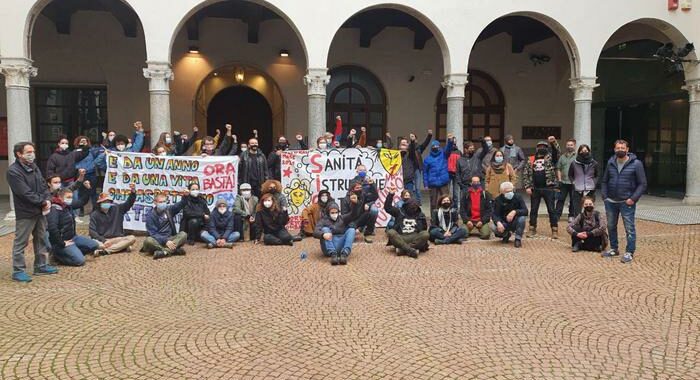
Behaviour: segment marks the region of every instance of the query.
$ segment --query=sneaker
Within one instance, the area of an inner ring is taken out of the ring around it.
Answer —
[[[503,244],[507,244],[509,241],[511,236],[511,232],[510,231],[506,231],[503,236],[502,238],[502,242]]]
[[[212,249],[216,246],[215,245],[211,243],[207,243],[206,246],[207,249]]]
[[[419,254],[419,251],[413,248],[409,248],[406,253],[410,257],[417,259]]]
[[[601,256],[605,258],[611,258],[619,255],[619,252],[615,249],[611,249],[603,253],[602,254]]]
[[[59,271],[57,267],[49,265],[45,265],[44,267],[40,268],[34,268],[34,275],[50,275],[57,274]]]
[[[577,241],[572,247],[572,252],[579,252],[581,250],[580,245],[579,241],[578,243]]]
[[[373,243],[373,238],[371,236],[373,235],[366,235],[368,234],[364,235],[364,242],[367,243]]]
[[[303,240],[304,235],[300,232],[300,233],[294,236],[293,235],[293,240],[294,242],[298,242]]]
[[[345,249],[343,249],[340,254],[340,259],[339,264],[342,265],[347,265],[348,257],[350,253],[349,250]]]
[[[230,249],[233,248],[234,244],[232,243],[225,243],[223,247],[226,248]]]
[[[153,259],[156,260],[164,258],[170,255],[169,254],[167,251],[159,250],[157,251],[155,251],[153,255]]]
[[[514,243],[514,247],[517,248],[521,248],[522,246],[522,241],[519,239],[515,239]]]
[[[329,251],[328,254],[331,258],[331,265],[333,265],[334,266],[339,264],[340,258],[339,254],[335,251]]]
[[[12,274],[12,279],[15,281],[27,283],[32,281],[32,277],[25,272],[23,271],[21,272],[17,272]]]
[[[394,249],[396,250],[396,255],[399,256],[404,256],[406,255],[406,251],[403,250],[399,248]]]
[[[628,252],[627,251],[621,259],[621,263],[629,263],[633,261],[633,253]]]
[[[527,237],[531,238],[536,236],[537,232],[537,227],[535,226],[530,226],[529,229],[527,236]]]
[[[93,252],[93,257],[97,258],[98,257],[103,256],[108,254],[106,250],[102,249],[98,249]]]
[[[444,240],[440,239],[437,239],[434,241],[435,245],[441,245],[445,244]]]
[[[187,254],[183,247],[182,249],[180,246],[180,248],[176,248],[175,251],[172,252],[172,255],[182,256]]]

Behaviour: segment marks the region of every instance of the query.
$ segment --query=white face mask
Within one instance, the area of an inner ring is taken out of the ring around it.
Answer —
[[[328,197],[326,196],[322,196],[321,198],[320,196],[320,201],[324,203],[328,202]]]
[[[69,146],[69,145],[65,143],[63,144],[59,144],[59,148],[63,150],[67,150]]]
[[[159,151],[158,156],[167,156],[167,152],[160,152]]]
[[[69,198],[64,198],[63,201],[66,206],[70,206],[72,204],[73,198],[71,197]]]
[[[274,203],[270,200],[268,200],[263,203],[263,204],[265,208],[271,208],[273,204]]]
[[[164,140],[166,144],[171,144],[172,140],[170,137],[166,137]]]
[[[117,145],[116,147],[118,151],[124,151],[126,147],[125,145]]]
[[[51,184],[51,187],[52,191],[56,191],[60,189],[61,188],[61,184],[59,183],[57,184]]]
[[[242,195],[244,199],[250,199],[251,195],[251,192],[249,191],[242,191],[241,194]]]
[[[36,155],[35,157],[35,153],[25,153],[27,154],[23,154],[22,157],[27,163],[31,164],[35,161]]]
[[[381,149],[383,145],[382,143],[377,143],[376,145],[377,149]]]
[[[241,152],[245,152],[249,149],[246,148],[241,148]]]
[[[325,143],[321,143],[318,145],[319,149],[327,149],[327,144]]]
[[[115,135],[109,135],[108,137],[108,141],[112,142],[114,139]]]
[[[190,191],[191,196],[196,197],[198,197],[200,195],[200,191],[198,190],[194,190]]]
[[[222,208],[218,208],[218,212],[222,215],[226,213],[227,209],[228,208],[220,207]]]
[[[329,216],[332,219],[330,220],[336,221],[338,218],[339,214],[337,213],[330,213]]]

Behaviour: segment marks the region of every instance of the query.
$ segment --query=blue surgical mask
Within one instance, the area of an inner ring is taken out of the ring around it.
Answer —
[[[107,211],[111,208],[112,204],[108,202],[104,202],[100,204],[100,208],[105,211]]]
[[[64,198],[63,201],[66,206],[70,206],[72,204],[73,198]]]
[[[486,146],[490,148],[490,146],[491,148],[493,144],[492,141],[486,141]]]
[[[156,206],[157,211],[162,212],[164,212],[167,208],[168,207],[166,203],[158,203]]]
[[[365,178],[366,176],[366,172],[364,171],[360,171],[359,173],[358,171],[358,176],[361,178]]]
[[[494,161],[497,163],[499,163],[499,164],[503,162],[503,157],[499,156],[498,157],[494,157]]]
[[[510,192],[508,192],[504,194],[505,198],[509,200],[512,200],[514,196],[514,192],[512,191]]]

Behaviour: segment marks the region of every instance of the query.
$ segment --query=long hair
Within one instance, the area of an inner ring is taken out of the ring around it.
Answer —
[[[162,132],[160,135],[157,143],[156,146],[161,145],[165,147],[167,152],[170,153],[171,150],[174,149],[175,144],[172,138],[172,134],[168,132]],[[171,144],[167,144],[165,141],[166,134],[171,136]]]
[[[75,138],[73,142],[74,147],[78,149],[80,140],[86,140],[87,144],[87,147],[91,147],[91,143],[90,139],[87,136],[81,135]]]
[[[256,207],[256,212],[259,212],[265,210],[264,204],[264,200],[271,199],[273,203],[271,208],[269,209],[273,213],[278,213],[280,210],[279,206],[274,197],[272,193],[266,193],[261,195],[260,199]]]

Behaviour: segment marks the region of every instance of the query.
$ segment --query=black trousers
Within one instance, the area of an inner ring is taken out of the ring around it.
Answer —
[[[582,209],[581,202],[584,196],[583,192],[579,192],[572,189],[572,202],[571,200],[573,211],[573,217],[577,216],[581,213]],[[595,203],[596,196],[594,191],[589,191],[587,194],[588,197],[592,198]]]
[[[558,227],[558,216],[555,207],[555,189],[537,189],[533,188],[531,198],[530,223],[530,227],[537,227],[537,222],[538,212],[541,200],[544,199],[548,214],[551,227]]]
[[[572,246],[578,243],[582,250],[600,252],[602,251],[602,246],[603,242],[602,237],[598,236],[591,236],[584,240],[579,239],[576,235],[572,235]]]
[[[263,241],[265,245],[287,245],[293,241],[293,236],[285,229],[280,230],[273,233],[263,233]]]
[[[200,240],[200,235],[204,222],[203,217],[196,217],[192,218],[183,218],[180,223],[180,232],[187,232],[187,241],[190,242]]]
[[[559,192],[555,193],[556,202],[556,206],[555,206],[557,214],[557,219],[560,219],[563,214],[564,206],[567,199],[569,199],[569,203],[568,212],[570,218],[573,213],[573,195],[572,197],[573,185],[571,184],[563,184],[563,182],[560,186]]]

